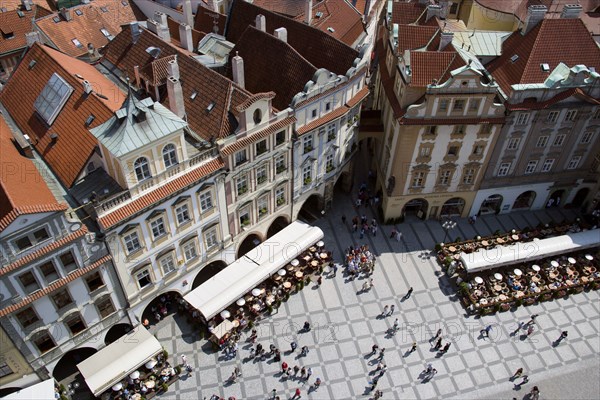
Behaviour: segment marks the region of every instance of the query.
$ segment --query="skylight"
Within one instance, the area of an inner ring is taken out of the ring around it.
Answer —
[[[75,46],[79,48],[83,48],[83,46],[79,41],[78,39],[74,38],[71,40]]]
[[[59,16],[55,16],[54,18],[53,16],[53,20],[55,23],[59,23],[61,20]]]
[[[542,63],[541,65],[540,63],[541,70],[545,72],[549,72],[550,71],[550,67],[548,63]]]
[[[101,28],[100,30],[103,35],[108,38],[109,37],[112,35],[104,28]]]
[[[101,6],[103,7],[100,7],[100,10],[104,13],[108,12],[108,10],[105,6]]]
[[[51,77],[34,103],[34,107],[39,115],[48,125],[52,125],[52,124],[64,106],[69,97],[73,91],[73,88],[62,78],[55,72]]]
[[[82,10],[78,9],[76,11],[75,9],[75,14],[79,16],[82,16],[83,14]]]

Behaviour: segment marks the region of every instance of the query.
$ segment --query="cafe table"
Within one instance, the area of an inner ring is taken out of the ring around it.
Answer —
[[[295,275],[297,278],[301,278],[303,277],[303,273],[299,271],[297,271]]]
[[[519,240],[519,236],[515,234],[510,237],[515,241]]]
[[[149,381],[145,381],[144,384],[148,389],[153,389],[155,386],[156,382],[153,380],[147,380]]]
[[[283,283],[284,288],[289,289],[291,287],[291,283],[288,281],[287,281]]]
[[[324,252],[320,254],[320,258],[323,259],[327,259],[328,257],[327,253],[324,253]]]
[[[316,267],[318,266],[318,261],[315,260],[311,262],[311,266]]]
[[[453,246],[449,246],[448,250],[453,253],[457,251],[457,249]]]

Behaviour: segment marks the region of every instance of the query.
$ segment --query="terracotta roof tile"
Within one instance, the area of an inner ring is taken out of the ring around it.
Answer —
[[[502,47],[502,55],[488,65],[488,69],[505,93],[510,93],[513,84],[543,83],[550,74],[541,69],[540,65],[544,63],[548,64],[552,72],[561,62],[570,67],[581,64],[588,67],[593,67],[600,72],[600,50],[583,23],[578,19],[545,19],[524,36],[515,31],[504,43]],[[510,59],[517,54],[518,59],[514,62]],[[572,43],[577,43],[576,47]]]
[[[310,131],[322,125],[340,117],[345,114],[351,109],[345,106],[341,106],[322,117],[315,120],[297,129],[298,136]]]
[[[208,34],[209,33],[216,33],[223,36],[226,23],[227,16],[210,10],[204,7],[198,7],[194,19],[194,30]],[[215,26],[218,30],[215,32]]]
[[[480,5],[491,10],[492,10],[514,15],[522,21],[526,20],[528,6],[533,5],[545,5],[548,9],[548,13],[547,17],[549,17],[553,14],[558,18],[562,12],[563,6],[567,4],[578,4],[582,6],[582,11],[585,13],[593,10],[599,6],[600,4],[597,0],[533,0],[476,0]]]
[[[351,108],[360,103],[363,99],[367,97],[369,93],[369,89],[367,85],[364,88],[359,91],[351,98],[346,102],[346,105],[350,108]]]
[[[447,52],[427,51],[423,52],[417,51],[411,51],[410,55],[412,75],[410,86],[419,87],[425,87],[429,85],[435,80],[441,83],[444,76],[450,66],[459,55],[455,52]]]
[[[234,153],[240,150],[257,141],[283,129],[287,126],[292,124],[296,121],[294,117],[288,117],[284,119],[275,123],[271,124],[266,128],[262,130],[245,137],[237,140],[233,143],[222,148],[220,152],[226,156]]]
[[[87,162],[97,143],[96,138],[87,130],[102,123],[112,116],[113,112],[119,109],[125,97],[118,87],[90,65],[42,45],[35,44],[28,52],[0,94],[0,100],[22,132],[28,135],[37,150],[51,167],[56,175],[66,187],[71,187]],[[73,88],[73,92],[51,126],[45,124],[34,109],[34,103],[55,71]],[[94,94],[85,95],[81,79],[77,78],[76,74],[92,83]],[[85,122],[91,114],[96,117],[88,128]],[[59,137],[54,142],[50,136],[55,132]],[[102,94],[106,99],[98,97],[97,93]],[[29,66],[35,60],[35,66]]]
[[[312,11],[311,26],[320,30],[345,43],[351,47],[362,34],[366,32],[362,19],[362,15],[346,0],[325,0],[320,2],[315,2]],[[306,18],[306,13],[304,10],[293,18],[300,22],[304,22]],[[317,17],[317,13],[320,13],[321,17]]]
[[[310,63],[291,46],[269,34],[261,31],[252,26],[248,26],[232,50],[231,54],[238,54],[244,61],[245,88],[251,92],[256,93],[272,91],[276,93],[273,104],[277,109],[282,110],[288,107],[295,95],[303,90],[307,82],[313,78],[318,68]],[[228,63],[228,77],[232,75],[231,68],[232,56]]]
[[[248,26],[254,26],[256,16],[260,14],[264,15],[266,20],[266,31],[271,34],[276,28],[284,27],[287,31],[287,42],[310,63],[318,68],[324,68],[337,74],[344,75],[352,66],[354,61],[358,56],[358,52],[330,35],[294,20],[261,8],[242,0],[233,0],[226,30],[226,38],[236,44]]]
[[[13,10],[21,9],[22,5],[21,0],[0,0],[0,7],[5,8],[10,11]],[[51,10],[55,9],[55,1],[51,0],[30,0],[30,3],[45,8],[43,9]]]
[[[402,54],[406,50],[413,50],[425,47],[432,39],[439,29],[439,28],[431,26],[407,25],[399,25],[398,34],[398,54]]]
[[[165,199],[183,189],[194,184],[199,180],[215,172],[224,167],[223,161],[219,158],[207,162],[188,172],[181,176],[154,190],[149,193],[145,194],[117,209],[99,217],[98,221],[104,229],[108,229],[133,216],[148,209],[151,206]]]
[[[425,13],[426,7],[418,2],[418,0],[411,0],[410,2],[400,1],[394,2],[392,7],[392,11],[391,24],[410,24],[414,23],[418,20],[421,15]]]
[[[96,269],[106,263],[112,260],[112,256],[108,255],[86,267],[78,269],[65,277],[54,282],[48,286],[26,297],[21,302],[6,307],[0,310],[0,317],[3,317],[21,309],[35,301],[46,296],[71,282]]]
[[[52,211],[66,210],[66,205],[58,202],[49,189],[31,159],[22,156],[13,143],[11,131],[3,116],[0,115],[0,159],[0,231],[4,230],[18,215]]]
[[[38,14],[37,10],[44,10],[40,7],[34,6],[31,11],[22,10],[21,12],[23,16],[19,17],[17,9],[0,13],[0,54],[9,53],[26,47],[27,45],[25,34],[32,31],[32,20]]]
[[[100,30],[105,29],[110,35],[115,36],[121,31],[121,25],[137,20],[135,14],[128,2],[126,7],[120,1],[108,0],[94,0],[93,2],[70,8],[71,20],[67,21],[61,17],[59,13],[55,13],[35,21],[36,25],[51,42],[61,51],[71,56],[76,57],[87,54],[87,43],[92,43],[96,49],[106,45],[110,41]],[[72,39],[78,39],[82,48],[73,43]],[[54,21],[55,17],[59,17],[59,22]],[[81,11],[82,15],[76,13]]]
[[[143,68],[140,69],[140,76],[152,85],[155,86],[159,86],[165,84],[168,78],[167,66],[170,61],[176,60],[177,56],[175,55],[170,55],[152,61],[147,65]]]
[[[0,276],[19,268],[29,263],[34,261],[42,256],[62,247],[84,236],[88,231],[87,227],[84,224],[81,228],[74,232],[35,251],[30,253],[14,262],[0,269]]]
[[[240,112],[243,111],[249,107],[254,103],[259,100],[266,99],[273,99],[275,96],[275,92],[266,92],[264,93],[257,93],[252,95],[247,99],[235,107],[236,110]]]
[[[177,55],[183,91],[187,120],[190,128],[206,140],[223,138],[231,134],[236,127],[229,120],[230,115],[235,114],[235,107],[249,96],[248,92],[240,88],[228,79],[188,56],[188,52],[163,41],[155,35],[144,28],[140,28],[140,35],[136,42],[132,42],[130,27],[126,27],[104,50],[104,57],[122,71],[125,76],[134,77],[134,66],[143,68],[153,61],[153,57],[144,50],[151,46],[161,49],[160,58]],[[196,96],[192,100],[191,95],[195,92]],[[206,109],[213,104],[210,112]],[[160,101],[167,101],[166,97]]]

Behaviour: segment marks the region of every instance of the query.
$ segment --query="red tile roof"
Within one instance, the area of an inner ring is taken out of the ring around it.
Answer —
[[[287,126],[292,124],[297,120],[293,117],[288,117],[284,119],[275,123],[271,124],[266,128],[243,138],[237,140],[233,143],[229,145],[225,146],[220,150],[221,154],[226,156],[234,153],[240,150],[257,141],[283,129]]]
[[[426,87],[431,84],[434,80],[440,83],[444,81],[443,78],[456,58],[460,58],[458,54],[454,51],[450,52],[424,51],[426,52],[414,51],[410,51],[410,59],[412,75],[410,86],[417,87]]]
[[[541,69],[540,65],[544,63],[548,64],[552,72],[560,62],[570,67],[581,64],[590,67],[594,67],[600,72],[600,50],[583,23],[578,19],[545,19],[524,36],[515,31],[504,43],[502,47],[502,55],[488,65],[488,69],[503,90],[509,94],[511,90],[511,85],[518,84],[543,83],[550,74]],[[518,59],[514,62],[510,59],[517,54]]]
[[[222,160],[218,158],[205,163],[160,187],[147,193],[117,209],[99,217],[98,221],[103,229],[108,229],[132,217],[141,212],[148,210],[151,206],[164,200],[175,194],[179,191],[195,183],[199,180],[212,174],[222,168],[224,164]]]
[[[187,51],[165,42],[144,28],[140,28],[140,35],[136,42],[132,42],[130,27],[126,27],[104,50],[104,57],[122,71],[124,75],[134,78],[134,66],[143,68],[151,63],[154,59],[145,50],[151,46],[159,48],[161,58],[177,55],[183,91],[187,120],[189,127],[206,140],[223,138],[233,133],[236,127],[230,119],[230,115],[236,115],[235,107],[249,97],[250,93],[240,88],[227,78],[201,64],[189,56]],[[209,104],[213,104],[211,111],[207,111]],[[195,91],[197,95],[193,100],[191,96]],[[163,97],[162,102],[169,101]]]
[[[22,4],[21,0],[0,0],[0,8],[5,8],[10,11],[13,10],[21,9]],[[51,0],[30,0],[31,5],[36,5],[44,8],[48,10],[55,10],[55,1]]]
[[[346,106],[342,106],[330,112],[324,116],[313,121],[297,129],[298,136],[310,131],[337,118],[338,118],[347,113],[350,109]]]
[[[0,13],[0,54],[9,53],[26,47],[27,45],[25,34],[33,31],[32,19],[38,18],[50,14],[50,11],[38,6],[34,5],[30,11],[21,10],[23,17],[19,16],[17,9]]]
[[[358,52],[330,35],[302,23],[261,8],[242,0],[233,0],[226,30],[226,36],[229,41],[236,43],[249,25],[255,26],[255,17],[260,14],[264,15],[266,20],[266,31],[271,34],[276,28],[284,27],[287,31],[287,42],[310,63],[319,68],[324,68],[337,74],[344,75],[352,66],[354,61],[358,56]]]
[[[597,0],[512,0],[475,0],[482,6],[492,10],[514,15],[522,21],[525,21],[527,14],[528,7],[531,5],[545,5],[548,9],[547,17],[559,17],[562,12],[564,5],[571,4],[578,4],[582,6],[582,11],[585,13],[596,9],[600,4]]]
[[[172,18],[173,17],[167,16],[167,22],[168,26],[172,43],[177,46],[181,47],[181,40],[179,31],[180,23]],[[197,30],[192,27],[191,31],[192,35],[192,41],[194,49],[198,47],[198,44],[201,39],[205,37],[206,33]],[[199,9],[204,7],[198,7]]]
[[[514,104],[506,103],[506,108],[511,111],[539,110],[548,108],[558,103],[571,97],[575,97],[583,101],[596,105],[600,104],[600,100],[592,97],[588,95],[579,88],[573,88],[566,90],[547,100],[542,102],[538,102],[532,99],[526,99],[523,103]]]
[[[119,109],[125,97],[118,87],[92,66],[37,43],[27,53],[0,94],[0,100],[22,132],[28,135],[37,150],[51,167],[56,175],[66,187],[71,187],[87,162],[98,141],[88,130],[111,118],[114,111]],[[56,119],[50,127],[39,118],[33,104],[51,77],[56,71],[74,90]],[[76,74],[92,83],[94,94],[85,95],[81,81]],[[85,122],[91,114],[96,117],[88,128]],[[59,137],[54,142],[50,136],[55,132]],[[106,99],[98,97],[97,93],[104,95]],[[36,65],[30,67],[34,60]]]
[[[292,18],[304,13],[306,5],[306,0],[280,0],[276,1],[270,0],[253,0],[253,4],[264,9],[287,16]],[[313,1],[313,9],[315,6],[319,0]]]
[[[326,0],[319,2],[315,2],[312,9],[312,13],[311,26],[320,30],[334,37],[348,45],[353,46],[360,36],[366,32],[362,19],[362,15],[346,0]],[[293,18],[300,22],[304,22],[307,16],[304,9],[302,12]],[[317,17],[317,13],[320,13],[321,17]]]
[[[276,95],[272,103],[275,108],[282,110],[289,106],[294,96],[303,90],[307,82],[312,79],[317,69],[287,43],[280,40],[269,34],[249,26],[238,40],[230,54],[238,54],[244,61],[245,88],[251,92],[256,93],[273,91]],[[232,77],[231,64],[233,56],[229,58],[227,76]]]
[[[61,51],[71,56],[76,57],[87,54],[87,43],[92,43],[95,48],[101,48],[109,42],[108,38],[100,31],[105,28],[112,36],[116,36],[121,30],[120,26],[136,20],[136,15],[128,2],[125,7],[120,1],[108,0],[94,0],[94,2],[70,8],[71,20],[67,21],[61,17],[59,13],[55,13],[35,21],[36,25],[51,42]],[[78,47],[73,43],[72,39],[77,39],[83,47]],[[54,21],[55,16],[61,19],[58,23]],[[78,16],[77,11],[83,12]]]
[[[426,7],[421,4],[420,5],[418,0],[411,0],[410,2],[400,1],[396,1],[393,3],[392,10],[391,24],[411,24],[416,22],[422,14],[426,13]]]
[[[86,267],[78,269],[65,277],[54,282],[48,286],[41,290],[39,290],[32,294],[26,297],[21,301],[19,303],[8,306],[0,310],[0,317],[3,317],[21,309],[35,301],[46,296],[71,282],[96,269],[106,263],[112,260],[112,256],[108,255]]]
[[[211,33],[216,33],[223,36],[226,23],[227,16],[207,9],[207,8],[199,6],[195,15],[194,20],[194,29],[197,31],[202,32],[206,34]],[[216,32],[214,31],[215,27],[218,28]]]
[[[159,86],[165,84],[168,78],[168,74],[167,67],[169,62],[177,59],[177,55],[170,55],[154,60],[150,61],[150,63],[144,67],[140,69],[139,73],[141,77],[147,82],[154,86]]]
[[[398,54],[401,55],[406,50],[413,50],[423,48],[430,42],[439,29],[439,28],[432,26],[408,25],[399,25],[398,34]]]
[[[368,96],[369,92],[369,88],[366,86],[359,91],[351,98],[347,100],[346,105],[350,108],[354,107],[356,105],[362,101],[362,100]]]
[[[33,162],[19,153],[13,142],[11,131],[3,116],[0,115],[0,159],[0,232],[20,215],[52,211],[61,211],[67,208],[65,204],[59,204],[49,189]]]
[[[38,259],[43,256],[68,244],[84,236],[88,231],[86,226],[82,224],[82,227],[76,231],[66,236],[59,240],[53,242],[33,252],[2,268],[0,268],[0,276],[19,268]]]

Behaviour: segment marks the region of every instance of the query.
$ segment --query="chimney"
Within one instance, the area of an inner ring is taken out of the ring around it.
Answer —
[[[440,36],[440,40],[439,47],[438,51],[442,51],[446,46],[452,42],[453,38],[453,32],[449,31],[442,31]]]
[[[33,32],[26,33],[26,39],[27,45],[28,47],[32,47],[34,43],[41,43],[39,32],[35,31]]]
[[[239,56],[237,52],[236,53],[232,60],[232,73],[234,82],[238,84],[240,87],[245,88],[244,71],[243,59]]]
[[[82,82],[85,94],[89,94],[92,93],[93,89],[93,88],[89,81],[85,80],[82,81],[84,82]]]
[[[207,7],[210,11],[217,12],[218,14],[219,10],[216,0],[207,0]]]
[[[305,14],[306,18],[305,21],[307,25],[311,25],[312,17],[312,0],[306,0],[306,5]]]
[[[192,30],[190,25],[184,23],[180,23],[179,28],[179,32],[181,47],[191,52],[195,51],[194,50],[194,46],[192,36]]]
[[[100,58],[100,55],[98,51],[93,44],[94,43],[88,43],[87,48],[88,53],[90,61],[94,61]]]
[[[431,4],[427,6],[426,21],[428,21],[434,16],[439,18],[441,16],[442,8],[440,5],[434,4],[436,5]]]
[[[287,29],[282,27],[274,30],[274,36],[282,41],[287,43]]]
[[[179,80],[179,70],[178,65],[176,59],[168,62],[167,71],[169,76],[167,80],[167,89],[169,101],[169,107],[171,111],[179,117],[183,118],[185,114],[185,107],[182,88],[181,84]]]
[[[134,68],[135,85],[139,88],[140,86],[140,80],[139,65],[135,65]]]
[[[191,27],[192,26],[194,26],[194,16],[192,11],[192,7],[191,0],[184,0],[183,5],[183,10],[184,22]]]
[[[438,16],[440,19],[446,19],[449,13],[450,5],[448,0],[439,0],[439,4],[441,8],[440,13]]]
[[[30,0],[21,0],[21,4],[22,4],[24,10],[29,11],[31,11],[31,5]]]
[[[148,20],[147,25],[149,30],[154,33],[165,42],[170,42],[170,34],[167,23],[167,15],[161,12],[154,12],[154,20]]]
[[[62,16],[65,21],[70,21],[72,20],[71,11],[68,9],[64,7],[60,10],[60,15]]]
[[[137,22],[131,22],[130,24],[130,28],[132,39],[132,43],[136,43],[141,33],[139,26]]]
[[[256,16],[255,22],[256,28],[264,32],[266,32],[266,19],[264,15],[260,14]]]
[[[524,35],[531,31],[531,30],[543,20],[545,16],[547,11],[547,7],[543,5],[530,5],[528,8],[526,19],[523,27],[520,34]]]
[[[568,19],[575,19],[579,18],[580,14],[582,11],[582,6],[579,4],[565,4],[563,7],[562,13],[561,14],[561,18]]]

